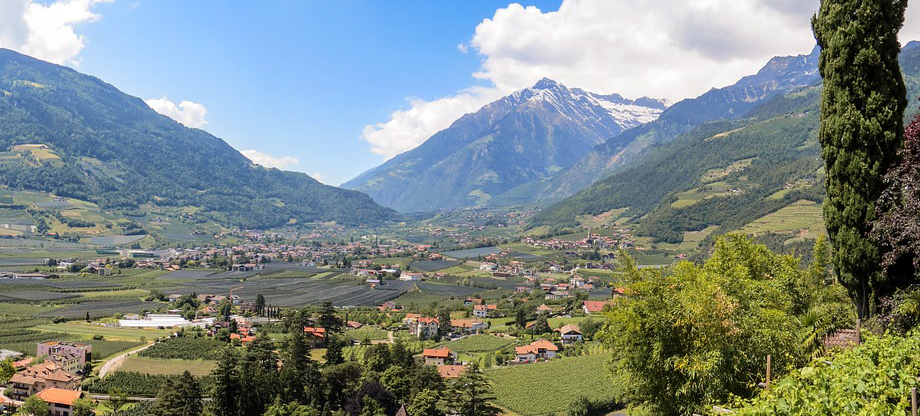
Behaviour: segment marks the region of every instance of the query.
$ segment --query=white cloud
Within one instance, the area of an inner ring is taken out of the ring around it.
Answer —
[[[181,102],[177,105],[166,97],[156,99],[148,99],[144,101],[149,107],[159,113],[167,116],[189,127],[200,128],[207,124],[206,115],[207,117],[207,111],[204,105],[197,103],[185,100]]]
[[[410,108],[394,112],[388,121],[365,127],[362,138],[371,144],[371,151],[389,158],[416,146],[466,112],[474,111],[495,98],[532,85],[545,76],[567,85],[601,93],[620,93],[628,97],[648,96],[676,101],[697,96],[713,87],[723,87],[757,71],[773,56],[810,53],[815,44],[809,20],[818,8],[819,0],[656,0],[564,0],[557,12],[543,12],[537,8],[512,4],[497,11],[478,25],[471,40],[458,46],[458,50],[478,53],[483,62],[473,76],[488,83],[492,87],[461,91],[454,95],[430,101],[409,99]],[[920,5],[908,10],[907,22],[901,33],[902,42],[920,38]]]
[[[313,172],[315,173],[310,173],[309,176],[324,184],[329,184],[323,174],[319,172]]]
[[[46,4],[36,2],[32,0],[1,0],[0,5],[0,47],[11,49],[44,60],[60,64],[78,65],[77,56],[85,45],[84,36],[77,34],[74,29],[79,24],[95,22],[102,17],[91,10],[95,4],[109,2],[113,0],[60,0]]]
[[[410,109],[393,112],[389,121],[365,126],[362,135],[363,139],[370,143],[372,152],[383,156],[388,159],[400,153],[412,149],[436,132],[445,128],[456,119],[466,113],[473,112],[486,103],[502,96],[493,89],[484,89],[480,88],[467,90],[453,96],[431,101],[416,99],[409,99]]]
[[[277,157],[267,153],[260,152],[256,150],[248,149],[250,150],[244,150],[240,152],[254,163],[267,167],[272,168],[284,169],[289,165],[296,164],[300,162],[296,157],[286,156]]]

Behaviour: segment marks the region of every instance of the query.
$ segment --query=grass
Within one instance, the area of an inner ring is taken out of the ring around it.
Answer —
[[[198,376],[204,376],[209,374],[216,366],[216,362],[208,360],[191,360],[150,358],[131,355],[125,361],[116,371],[123,372],[136,372],[145,374],[166,375],[181,374],[187,370],[193,375]]]
[[[592,355],[557,359],[542,363],[522,365],[506,368],[496,368],[486,371],[486,376],[492,380],[497,403],[523,416],[542,416],[555,413],[564,414],[573,400],[581,394],[595,400],[610,399],[614,393],[614,387],[607,378],[606,363],[609,357],[606,353]]]
[[[38,330],[53,332],[62,332],[77,335],[86,336],[101,335],[107,339],[120,340],[129,340],[136,341],[142,338],[150,339],[168,335],[173,331],[167,330],[145,329],[122,328],[76,323],[69,323],[49,324],[33,327]]]

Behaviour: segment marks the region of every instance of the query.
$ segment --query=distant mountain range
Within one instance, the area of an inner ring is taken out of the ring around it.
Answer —
[[[704,102],[689,100],[673,105],[656,121],[623,134],[662,139],[649,145],[630,162],[624,163],[592,185],[538,213],[530,223],[531,232],[554,233],[593,221],[627,220],[637,226],[638,234],[659,242],[687,245],[691,241],[711,240],[712,236],[740,229],[754,233],[779,234],[780,245],[824,234],[820,205],[824,197],[823,163],[817,138],[821,84],[814,71],[816,52],[808,56],[775,59],[754,78],[747,78],[729,89],[744,85],[745,93],[720,90],[711,91],[700,98],[709,97]],[[902,48],[900,63],[910,100],[906,118],[916,114],[920,89],[920,44],[913,42]],[[685,106],[684,116],[675,121],[669,113]],[[725,97],[735,97],[733,105],[705,105],[726,102]],[[703,122],[692,128],[679,120]],[[772,86],[769,92],[760,86],[765,79]],[[781,77],[761,75],[774,69]],[[751,96],[750,91],[762,92]]]
[[[603,95],[568,87],[549,79],[542,79],[534,85],[491,103],[474,113],[465,115],[414,149],[400,155],[342,185],[346,188],[366,192],[378,202],[402,212],[413,212],[452,208],[482,207],[491,205],[506,192],[524,183],[543,180],[562,170],[569,168],[593,148],[622,132],[655,120],[669,106],[666,101],[644,97],[636,100],[628,100],[617,94]]]
[[[818,82],[817,61],[819,53],[817,47],[811,54],[772,58],[757,74],[745,77],[729,87],[713,89],[697,98],[683,100],[671,106],[665,101],[645,97],[632,101],[617,95],[601,95],[567,87],[548,79],[487,105],[475,113],[465,115],[418,147],[400,155],[346,183],[342,187],[367,192],[379,203],[404,212],[457,208],[510,205],[559,200],[574,194],[659,146],[703,123],[740,118],[757,105],[773,97]]]
[[[267,228],[296,222],[331,221],[348,224],[374,224],[394,218],[396,213],[375,203],[365,194],[324,185],[305,174],[266,168],[254,164],[222,140],[202,130],[186,127],[154,111],[140,99],[123,93],[111,85],[68,68],[42,61],[5,49],[0,49],[0,184],[10,188],[36,190],[95,203],[105,210],[140,216],[147,210],[157,207],[172,207],[191,222],[213,221],[228,226]]]

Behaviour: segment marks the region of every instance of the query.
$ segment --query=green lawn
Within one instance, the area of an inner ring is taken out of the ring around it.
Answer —
[[[208,375],[216,366],[216,362],[207,360],[194,360],[164,359],[141,357],[134,355],[130,355],[121,366],[117,368],[117,371],[132,372],[161,375],[180,374],[187,370],[193,375],[198,376]]]
[[[506,368],[494,368],[486,371],[487,377],[492,380],[497,403],[501,406],[509,409],[524,416],[543,416],[551,414],[565,414],[570,403],[581,394],[595,400],[612,398],[614,391],[613,386],[607,376],[606,363],[609,358],[609,354],[597,354],[585,356],[555,359],[547,362],[522,365]]]
[[[47,324],[34,327],[36,330],[55,332],[62,332],[90,337],[97,334],[101,335],[107,339],[130,340],[140,340],[142,337],[148,340],[171,334],[174,331],[168,330],[144,329],[109,327],[70,322],[72,323]]]

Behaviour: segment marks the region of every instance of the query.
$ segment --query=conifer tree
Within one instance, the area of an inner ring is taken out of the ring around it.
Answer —
[[[217,368],[213,371],[214,385],[211,404],[213,408],[213,413],[218,416],[238,416],[238,400],[242,392],[238,367],[239,360],[236,351],[231,347],[227,347],[221,351],[217,364]]]
[[[898,62],[900,48],[897,35],[903,24],[907,0],[822,0],[818,13],[812,18],[812,27],[821,51],[819,69],[824,81],[821,106],[821,122],[819,137],[825,162],[827,196],[824,203],[824,217],[830,238],[836,252],[834,263],[836,274],[853,299],[860,317],[868,317],[871,301],[882,287],[879,249],[868,234],[875,215],[875,205],[883,189],[882,177],[896,161],[903,134],[902,120],[906,102],[906,90]]]

